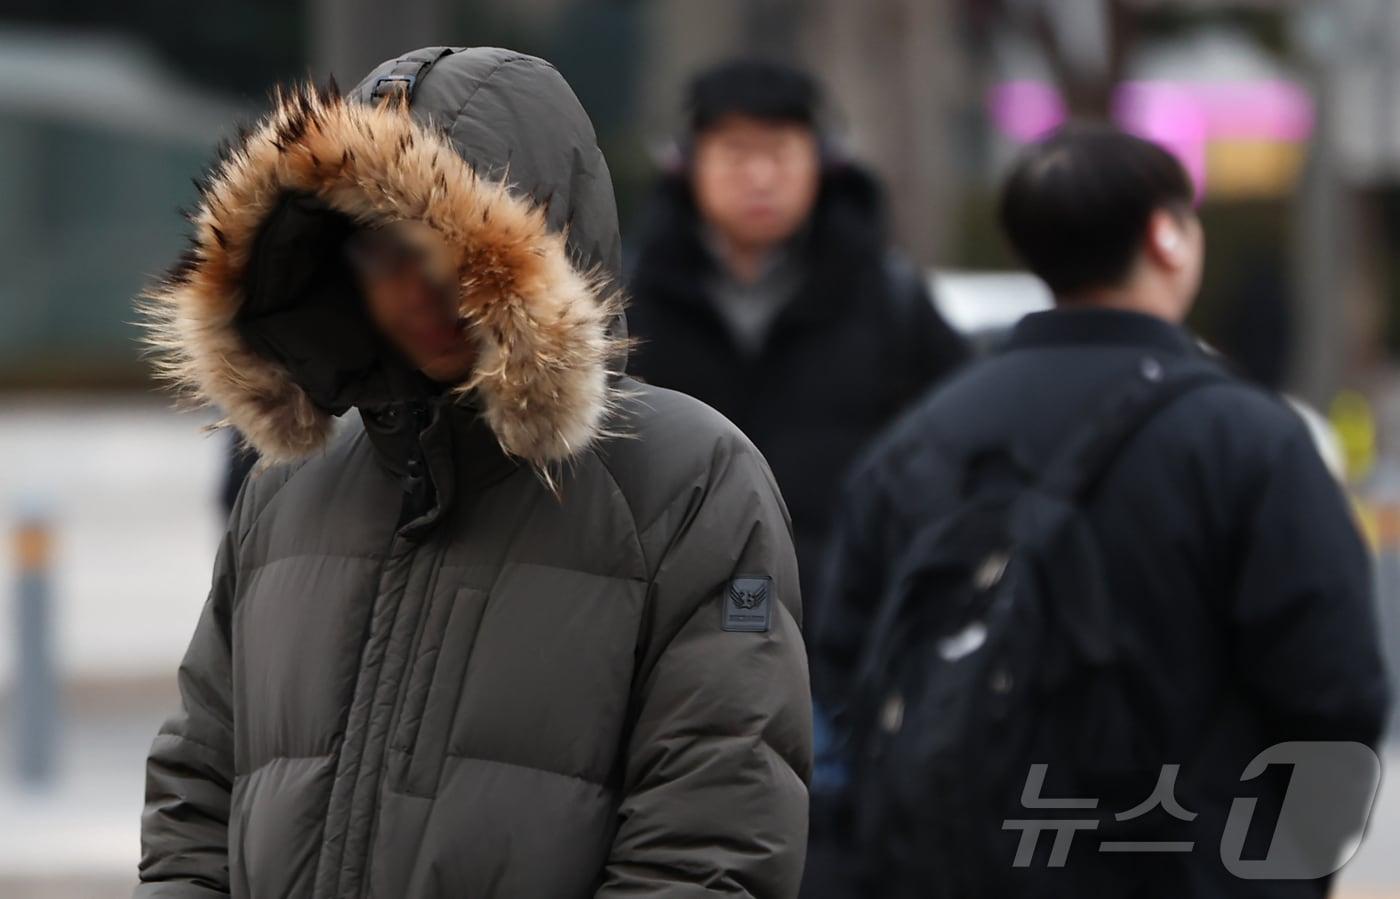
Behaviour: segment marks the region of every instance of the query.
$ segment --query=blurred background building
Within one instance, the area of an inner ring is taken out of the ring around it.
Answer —
[[[200,435],[201,417],[171,413],[142,361],[131,297],[178,253],[195,177],[238,121],[257,116],[274,81],[332,75],[347,86],[381,59],[420,44],[503,44],[551,59],[591,111],[614,174],[626,237],[679,122],[679,89],[696,68],[739,53],[796,61],[820,75],[836,98],[843,140],[890,183],[897,243],[927,268],[948,318],[981,335],[1046,302],[1043,290],[1015,270],[994,228],[995,184],[1016,147],[1071,115],[1107,116],[1174,149],[1195,177],[1209,244],[1204,291],[1192,325],[1254,379],[1293,393],[1330,421],[1340,464],[1378,547],[1386,635],[1400,660],[1400,372],[1400,5],[1390,0],[539,0],[312,0],[301,4],[256,0],[199,5],[160,0],[115,4],[93,0],[4,0],[0,9],[0,534],[15,536],[0,565],[0,896],[125,896],[134,879],[144,750],[174,700],[174,671],[205,594],[219,522],[218,488],[225,442]],[[1400,791],[1384,793],[1370,843],[1343,876],[1344,896],[1400,895]]]

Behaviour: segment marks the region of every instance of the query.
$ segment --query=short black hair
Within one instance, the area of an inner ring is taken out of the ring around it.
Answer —
[[[1176,157],[1160,146],[1107,125],[1071,123],[1025,149],[1004,185],[999,206],[1000,223],[1011,245],[1028,268],[1046,282],[1056,296],[1086,289],[1116,285],[1128,275],[1153,213],[1164,208],[1182,215],[1190,210],[1193,197],[1192,181]]]
[[[735,59],[703,71],[691,81],[686,97],[686,109],[691,136],[698,135],[725,117],[739,115],[772,122],[795,123],[817,128],[823,102],[821,89],[813,77],[798,68],[774,61],[761,59]]]

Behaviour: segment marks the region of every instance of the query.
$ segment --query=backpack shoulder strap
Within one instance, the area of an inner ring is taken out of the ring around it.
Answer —
[[[1042,490],[1072,501],[1081,501],[1091,492],[1123,448],[1146,423],[1175,400],[1203,386],[1229,381],[1228,375],[1214,365],[1194,365],[1170,374],[1155,357],[1145,355],[1137,372],[1127,385],[1113,393],[1089,422],[1075,431],[1054,455],[1042,473],[1038,483]]]

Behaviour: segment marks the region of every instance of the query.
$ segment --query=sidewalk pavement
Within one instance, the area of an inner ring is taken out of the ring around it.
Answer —
[[[177,706],[173,668],[165,678],[108,682],[66,689],[62,693],[58,751],[53,783],[42,789],[17,782],[11,739],[0,744],[0,895],[9,899],[99,899],[129,896],[135,882],[144,781],[144,756],[161,721]],[[0,736],[13,734],[10,703],[0,697]]]

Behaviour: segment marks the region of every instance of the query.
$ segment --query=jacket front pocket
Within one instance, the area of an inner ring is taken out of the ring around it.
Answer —
[[[448,602],[438,601],[428,609],[424,629],[409,677],[391,744],[399,775],[394,781],[404,792],[429,796],[434,790],[454,712],[487,602],[488,592],[465,586],[456,590]]]
[[[600,783],[610,781],[628,715],[638,636],[647,585],[642,581],[537,564],[515,563],[507,566],[495,582],[468,670],[448,750],[449,754],[526,766]]]

